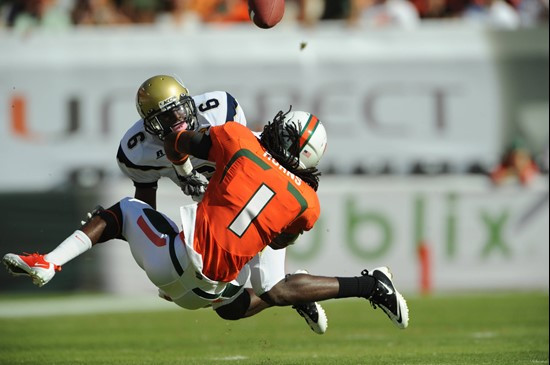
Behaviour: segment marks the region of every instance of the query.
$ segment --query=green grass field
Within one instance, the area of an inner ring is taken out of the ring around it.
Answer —
[[[302,319],[290,308],[270,309],[253,318],[232,322],[221,320],[210,310],[189,311],[179,310],[20,318],[0,318],[0,364],[107,364],[202,364],[371,364],[376,365],[395,364],[466,364],[485,365],[549,364],[549,299],[547,293],[498,293],[448,296],[408,297],[411,316],[409,329],[397,330],[379,309],[373,310],[365,300],[350,299],[324,302],[324,306],[329,317],[329,329],[325,335],[316,335],[308,329]],[[14,299],[0,296],[3,305]]]

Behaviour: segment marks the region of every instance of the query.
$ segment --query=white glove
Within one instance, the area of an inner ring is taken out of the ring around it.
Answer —
[[[208,180],[203,175],[199,173],[194,169],[189,175],[185,176],[178,175],[179,180],[181,189],[186,195],[191,196],[193,200],[198,201],[202,200],[202,198],[206,190],[208,184]]]

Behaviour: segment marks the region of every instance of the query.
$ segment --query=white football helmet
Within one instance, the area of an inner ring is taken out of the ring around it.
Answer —
[[[284,125],[294,124],[299,132],[299,143],[298,147],[299,153],[299,169],[307,169],[316,167],[320,161],[327,147],[327,133],[321,121],[314,115],[310,113],[302,111],[290,111],[284,115]],[[288,149],[293,141],[289,141]]]

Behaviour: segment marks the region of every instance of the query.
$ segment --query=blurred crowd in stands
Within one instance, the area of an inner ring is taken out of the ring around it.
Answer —
[[[193,26],[209,23],[223,24],[245,22],[249,22],[247,0],[0,0],[0,28],[22,31],[39,28],[63,30],[75,26],[125,26],[131,24],[154,24],[184,26]],[[412,28],[431,19],[444,19],[482,24],[508,29],[534,26],[548,23],[548,0],[286,0],[284,23],[292,23],[304,26],[313,26],[321,21],[338,20],[349,27],[390,27]]]
[[[526,144],[520,139],[516,139],[507,149],[502,156],[501,161],[492,168],[489,175],[492,182],[496,185],[502,185],[511,182],[517,182],[522,185],[527,186],[532,182],[539,173],[548,173],[548,149],[545,154],[540,155],[538,161],[533,157]]]

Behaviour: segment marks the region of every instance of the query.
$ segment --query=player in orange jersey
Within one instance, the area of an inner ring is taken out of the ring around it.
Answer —
[[[304,274],[289,275],[261,297],[262,302],[253,301],[244,286],[249,273],[245,264],[266,247],[280,249],[294,243],[300,234],[312,228],[321,212],[316,193],[319,175],[316,167],[326,148],[326,131],[315,115],[304,112],[279,112],[272,122],[267,124],[259,139],[247,128],[231,122],[212,128],[205,134],[192,131],[180,131],[167,135],[163,146],[168,158],[176,165],[185,163],[189,155],[216,162],[216,170],[200,203],[182,207],[181,212],[183,230],[179,232],[176,225],[167,217],[139,200],[126,198],[106,210],[100,210],[78,231],[78,240],[89,246],[114,238],[125,238],[129,243],[134,258],[150,279],[169,299],[183,308],[194,309],[212,306],[223,319],[237,319],[253,315],[268,306],[286,306],[335,298],[360,297],[368,299],[374,307],[379,305],[398,328],[406,328],[408,324],[408,309],[405,301],[393,284],[391,275],[386,267],[363,271],[358,277],[327,277]],[[8,254],[2,259],[12,273],[31,276],[36,283],[43,285],[52,278],[58,267],[39,254],[25,256]]]
[[[159,179],[168,178],[179,186],[184,193],[193,197],[193,201],[200,201],[210,178],[215,170],[215,162],[190,157],[185,165],[175,167],[166,157],[164,150],[164,137],[174,131],[184,130],[207,131],[210,127],[222,125],[230,120],[246,126],[246,119],[244,110],[234,97],[227,92],[219,91],[208,92],[200,95],[191,96],[186,86],[175,77],[166,75],[156,75],[145,80],[140,86],[136,94],[136,107],[141,118],[125,133],[120,143],[117,155],[117,160],[122,172],[134,182],[135,190],[134,197],[150,205],[153,209],[157,209],[156,198]],[[286,249],[276,250],[267,247],[247,263],[250,271],[249,282],[251,300],[261,303],[258,297],[269,291],[272,287],[285,277],[285,265]],[[315,333],[322,334],[326,331],[326,314],[320,304],[312,302],[293,306]],[[47,253],[48,258],[53,258],[55,264],[63,265],[63,256]],[[159,296],[165,298],[166,294],[159,290]]]

